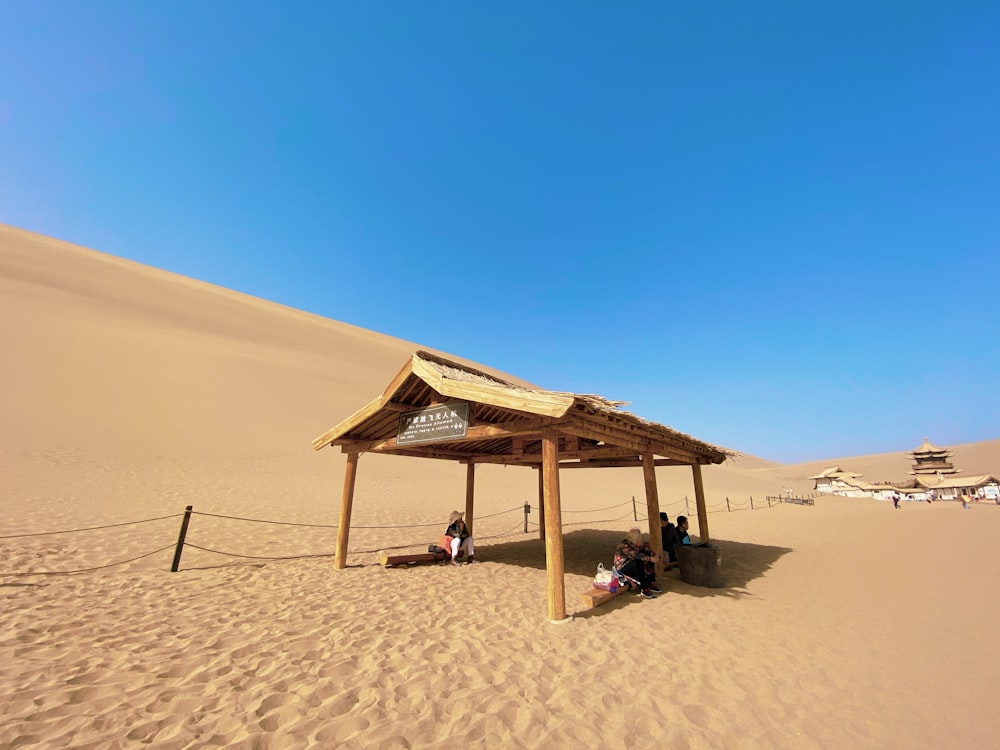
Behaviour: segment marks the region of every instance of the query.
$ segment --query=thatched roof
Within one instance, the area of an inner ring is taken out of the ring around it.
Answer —
[[[313,441],[316,451],[328,445],[341,445],[344,451],[377,452],[456,460],[465,462],[539,464],[541,460],[541,435],[544,428],[558,431],[560,459],[587,465],[633,465],[644,452],[664,457],[659,463],[696,464],[718,464],[736,453],[701,441],[678,431],[621,410],[623,403],[596,396],[529,388],[425,351],[417,351],[385,388],[382,394]],[[468,431],[463,438],[422,445],[397,445],[401,414],[445,403],[468,403],[469,411]]]

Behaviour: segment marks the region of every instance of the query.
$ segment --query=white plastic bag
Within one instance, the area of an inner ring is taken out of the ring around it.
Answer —
[[[617,572],[613,570],[606,570],[602,563],[598,563],[597,572],[593,584],[595,588],[606,590],[613,592],[617,592],[620,584]]]
[[[595,583],[599,583],[608,584],[616,577],[614,571],[605,569],[602,562],[597,565],[597,573],[595,577]]]

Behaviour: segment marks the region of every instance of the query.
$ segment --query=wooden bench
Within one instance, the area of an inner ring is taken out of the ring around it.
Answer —
[[[436,553],[426,552],[424,553],[413,553],[401,555],[385,556],[380,557],[380,564],[387,568],[406,566],[420,563],[431,562],[437,562],[450,560],[450,555],[444,552]],[[462,559],[465,554],[464,548],[459,550],[458,559]]]
[[[586,610],[592,609],[601,605],[611,600],[628,589],[624,587],[620,588],[617,592],[613,592],[593,587],[582,593],[583,607]]]

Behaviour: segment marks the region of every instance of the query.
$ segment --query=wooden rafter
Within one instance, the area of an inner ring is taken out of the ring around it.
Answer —
[[[518,436],[541,435],[542,427],[552,421],[541,419],[519,419],[507,423],[472,426],[468,428],[465,436],[460,438],[449,438],[447,444],[457,444],[506,437]],[[366,452],[392,452],[398,449],[396,436],[384,440],[370,441],[366,442],[343,439],[331,441],[335,444],[351,445],[354,449]]]

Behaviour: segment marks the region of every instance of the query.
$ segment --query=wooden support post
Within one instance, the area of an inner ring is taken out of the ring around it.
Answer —
[[[663,557],[662,536],[660,528],[658,494],[655,471],[654,457],[652,453],[643,453],[642,458],[642,463],[646,496],[648,523],[650,539],[650,548],[659,561],[654,565],[658,575],[662,573],[664,562]]]
[[[710,535],[708,526],[707,513],[701,467],[699,464],[693,464],[692,468],[694,483],[696,504],[699,526],[699,542],[710,542]]]
[[[180,560],[193,507],[190,504],[185,510],[179,534],[171,569],[171,572],[177,572],[179,568]]]
[[[547,511],[549,528],[545,536],[548,606],[549,621],[560,621],[566,619],[563,542],[558,467],[558,433],[551,429],[544,429],[542,436],[542,452],[543,458],[542,471],[544,486],[544,506]]]
[[[542,467],[538,468],[538,491],[539,539],[544,541],[546,537],[545,520],[545,501],[544,496],[545,492],[544,471]]]
[[[349,537],[351,515],[359,455],[358,451],[349,451],[347,457],[341,507],[334,566],[337,570],[346,568],[346,562]]]
[[[474,516],[474,500],[475,472],[476,466],[473,462],[467,465],[466,488],[465,513],[464,520],[470,535],[474,534],[473,530]]]

